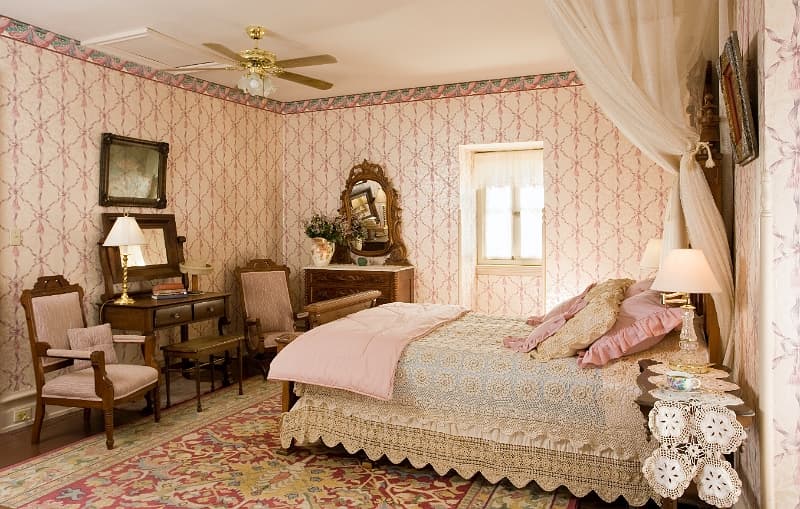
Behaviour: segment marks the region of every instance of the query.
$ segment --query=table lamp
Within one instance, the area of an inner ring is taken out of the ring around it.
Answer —
[[[122,282],[122,293],[119,298],[114,301],[115,304],[131,304],[136,301],[129,297],[127,291],[128,246],[141,245],[146,243],[143,232],[134,218],[126,215],[117,218],[103,244],[103,246],[110,247],[119,247],[122,260],[123,279]]]
[[[700,359],[697,352],[697,339],[694,327],[694,307],[691,303],[689,294],[696,293],[711,293],[720,292],[721,288],[714,276],[703,252],[697,249],[673,249],[667,254],[650,289],[669,293],[662,293],[662,304],[680,304],[684,311],[682,326],[680,334],[680,352],[676,358],[669,363],[672,369],[689,373],[703,373],[708,371],[709,365],[704,359]]]

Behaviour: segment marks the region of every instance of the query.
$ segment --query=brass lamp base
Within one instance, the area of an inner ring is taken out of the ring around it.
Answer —
[[[114,304],[118,304],[125,305],[135,303],[135,300],[129,297],[127,293],[123,293],[120,297],[114,300]]]
[[[131,304],[135,302],[135,300],[129,297],[128,292],[127,278],[128,266],[128,255],[125,251],[122,255],[122,267],[123,271],[122,290],[120,297],[114,300],[114,304],[125,305]]]

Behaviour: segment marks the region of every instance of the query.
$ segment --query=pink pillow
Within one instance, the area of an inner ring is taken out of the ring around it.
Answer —
[[[520,352],[529,352],[554,334],[588,304],[586,296],[594,284],[591,284],[582,294],[567,300],[558,305],[546,315],[544,321],[535,326],[534,330],[526,337],[506,337],[503,341],[504,346],[513,350]],[[532,325],[530,317],[526,324]]]
[[[560,329],[572,315],[568,315],[565,313],[560,313],[549,318],[535,327],[535,329],[526,337],[506,337],[503,341],[504,346],[518,352],[528,352],[533,349]]]
[[[561,315],[575,305],[578,301],[582,300],[591,288],[595,286],[595,283],[592,283],[580,294],[570,298],[558,304],[545,315],[536,315],[529,317],[526,321],[527,325],[537,326],[557,316]]]
[[[105,360],[106,364],[116,364],[118,361],[113,345],[112,333],[110,324],[106,323],[101,325],[85,328],[80,328],[68,329],[67,333],[70,349],[82,351],[95,351],[102,350],[105,354]],[[73,366],[75,370],[84,369],[91,366],[91,361],[75,360]]]
[[[654,280],[655,279],[651,278],[636,282],[627,289],[624,296],[624,299],[627,299],[639,294],[644,291],[649,290]]]
[[[672,308],[664,307],[660,301],[660,292],[652,290],[646,290],[624,300],[620,307],[620,313],[614,326],[604,335],[592,344],[586,352],[579,355],[578,363],[582,367],[603,366],[610,361],[627,355],[645,350],[655,345],[669,332],[681,325],[683,311],[679,308]]]

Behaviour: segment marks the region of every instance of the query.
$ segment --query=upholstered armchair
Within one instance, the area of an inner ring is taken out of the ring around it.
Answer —
[[[79,285],[70,284],[62,275],[39,277],[33,289],[23,290],[20,300],[25,312],[32,355],[36,387],[35,417],[32,432],[32,443],[39,443],[46,404],[84,408],[84,421],[88,422],[92,407],[103,410],[107,449],[113,449],[113,410],[117,404],[150,394],[154,406],[154,418],[157,423],[160,418],[158,366],[154,358],[155,338],[151,336],[114,336],[108,324],[87,328],[82,304],[84,293]],[[112,343],[139,343],[142,347],[146,365],[117,364]],[[64,370],[55,375],[45,376],[57,370]]]
[[[269,362],[274,353],[278,342],[287,343],[309,328],[374,305],[381,292],[376,290],[363,292],[339,298],[322,301],[308,305],[303,312],[295,313],[292,308],[288,287],[289,267],[282,265],[278,265],[270,259],[253,259],[246,266],[237,268],[236,273],[244,322],[246,343],[249,356],[256,361],[265,379],[267,375]]]

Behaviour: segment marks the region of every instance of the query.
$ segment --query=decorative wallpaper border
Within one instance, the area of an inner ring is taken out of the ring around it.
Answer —
[[[332,97],[288,102],[282,103],[282,113],[288,114],[356,107],[379,105],[435,99],[493,94],[499,93],[583,85],[574,71],[556,73],[448,84],[419,87]]]
[[[577,86],[583,85],[574,71],[438,85],[427,86],[287,102],[252,96],[237,89],[203,80],[189,75],[175,75],[153,69],[148,66],[124,60],[80,45],[79,41],[8,17],[0,16],[0,36],[126,73],[205,95],[281,114],[289,114],[445,98],[482,95],[550,88]]]

